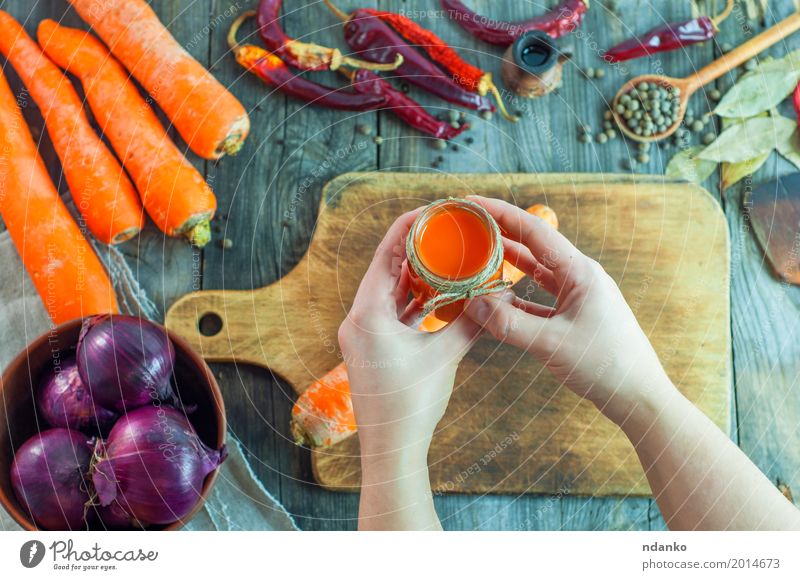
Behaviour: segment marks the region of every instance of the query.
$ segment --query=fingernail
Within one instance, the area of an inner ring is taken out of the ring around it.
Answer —
[[[468,315],[475,321],[479,323],[483,323],[487,321],[490,315],[490,306],[486,298],[480,297],[470,300],[466,305],[465,310]]]

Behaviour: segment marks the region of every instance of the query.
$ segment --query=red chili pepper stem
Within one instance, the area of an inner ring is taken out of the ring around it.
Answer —
[[[395,62],[386,64],[367,61],[346,56],[337,48],[331,48],[311,43],[305,43],[292,39],[288,39],[283,46],[292,53],[292,63],[303,69],[327,69],[335,71],[344,66],[360,69],[389,72],[396,70],[404,61],[403,56],[398,53]],[[235,20],[229,32],[229,43],[231,31],[235,38],[241,25],[246,21],[257,16],[257,11],[246,11]],[[303,63],[310,63],[304,67]]]

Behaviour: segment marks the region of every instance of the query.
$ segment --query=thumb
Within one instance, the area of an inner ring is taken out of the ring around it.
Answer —
[[[474,298],[467,303],[465,310],[467,316],[486,330],[498,340],[525,350],[541,352],[544,340],[548,338],[551,332],[552,320],[530,314],[516,307],[506,297],[507,293],[513,300],[513,293],[509,291],[501,296],[490,295]]]

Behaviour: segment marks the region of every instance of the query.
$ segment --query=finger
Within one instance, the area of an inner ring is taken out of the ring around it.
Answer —
[[[483,331],[483,327],[469,317],[464,313],[450,323],[443,329],[435,333],[437,339],[442,341],[445,347],[446,352],[446,356],[460,360],[472,347]]]
[[[529,248],[533,256],[543,265],[552,271],[558,281],[562,283],[574,272],[585,267],[585,257],[569,240],[542,219],[502,200],[492,199],[479,196],[469,196],[470,200],[480,205],[492,215],[503,231],[504,236]]]
[[[410,277],[409,270],[405,261],[401,267],[401,271],[395,291],[395,301],[398,318],[405,310],[409,303]]]
[[[499,341],[510,344],[539,355],[548,356],[548,345],[553,344],[553,338],[559,329],[557,319],[536,316],[516,307],[513,303],[509,303],[490,295],[476,298],[467,303],[466,311],[467,315],[495,337]]]
[[[557,295],[560,289],[559,285],[552,272],[535,259],[528,248],[517,242],[503,238],[505,260],[528,276],[549,293],[553,295]]]
[[[547,306],[526,300],[517,296],[515,296],[511,303],[513,305],[517,308],[529,314],[545,318],[550,318],[558,312],[555,308]]]
[[[421,320],[422,313],[424,309],[424,301],[414,297],[407,305],[404,311],[398,317],[402,323],[413,328],[417,328]]]
[[[372,312],[392,313],[396,318],[396,302],[394,292],[398,285],[402,270],[400,266],[405,258],[405,238],[421,208],[403,214],[394,222],[378,247],[371,263],[361,282],[354,301],[353,307],[363,311]]]

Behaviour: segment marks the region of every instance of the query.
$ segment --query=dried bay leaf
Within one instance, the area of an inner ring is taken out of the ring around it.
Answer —
[[[725,95],[715,109],[714,113],[722,117],[750,117],[777,106],[793,92],[800,80],[800,51],[795,51],[780,59],[763,60],[754,70],[744,74]]]
[[[672,157],[666,168],[665,175],[671,178],[682,179],[694,183],[702,183],[713,173],[717,166],[716,162],[698,158],[697,155],[705,148],[701,145],[697,145],[683,150]]]
[[[797,167],[800,168],[800,135],[796,129],[789,137],[782,142],[778,144],[777,149],[780,155],[785,158]],[[781,117],[788,122],[795,124],[795,121],[784,117]]]
[[[714,142],[698,154],[699,158],[711,161],[735,163],[746,161],[770,152],[788,139],[794,130],[795,124],[787,125],[784,121],[785,117],[755,117],[733,126],[722,132]]]
[[[752,159],[736,163],[722,163],[720,188],[724,190],[737,183],[749,175],[753,174],[760,169],[771,155],[771,151]]]

